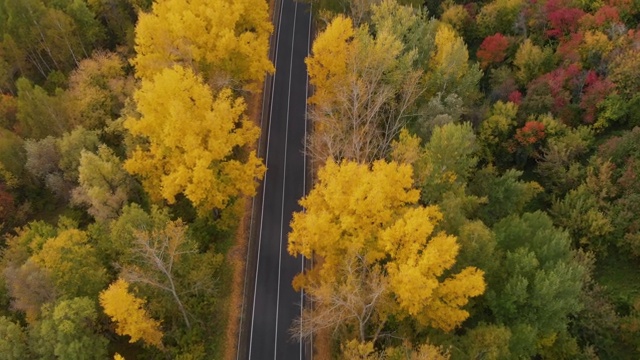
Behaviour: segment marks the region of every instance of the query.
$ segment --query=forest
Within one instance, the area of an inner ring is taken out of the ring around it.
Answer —
[[[306,140],[315,182],[291,224],[288,253],[314,259],[315,266],[294,278],[293,285],[313,302],[291,328],[313,342],[320,359],[640,359],[640,0],[310,0],[314,7],[315,39],[306,62],[312,90],[308,115],[313,130]],[[226,359],[234,265],[228,254],[242,233],[242,219],[266,169],[254,146],[261,133],[252,113],[266,75],[275,71],[268,54],[273,27],[267,1],[259,0],[0,0],[0,279],[0,359]]]
[[[249,118],[248,102],[274,67],[267,56],[272,28],[267,3],[261,0],[218,1],[204,0],[171,0],[156,2],[139,0],[1,0],[0,5],[0,121],[0,221],[2,225],[0,295],[0,359],[222,359],[229,313],[229,295],[234,265],[224,257],[235,242],[246,199],[254,194],[266,168],[253,149],[261,129]]]

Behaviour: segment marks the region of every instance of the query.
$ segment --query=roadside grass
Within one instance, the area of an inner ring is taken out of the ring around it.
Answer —
[[[215,315],[210,318],[211,322],[208,326],[214,330],[210,330],[211,337],[206,345],[211,354],[216,354],[216,359],[226,358],[226,354],[229,346],[227,336],[228,330],[234,322],[232,321],[234,313],[234,296],[236,265],[232,255],[235,245],[231,246],[231,243],[235,242],[235,238],[230,238],[223,244],[217,244],[216,250],[224,254],[225,259],[221,267],[218,291],[219,297],[212,311]],[[240,225],[236,234],[243,233]]]
[[[226,320],[224,335],[224,348],[221,353],[224,360],[233,360],[237,357],[238,335],[240,331],[240,321],[242,314],[242,308],[245,282],[246,256],[249,244],[250,228],[249,230],[252,213],[252,201],[250,197],[246,197],[241,199],[243,212],[233,239],[233,243],[225,254],[225,266],[228,270],[230,275],[228,281],[229,287],[227,291],[226,301],[222,304],[226,313]],[[246,99],[248,116],[257,126],[261,127],[261,114],[263,103],[263,92],[256,92]],[[269,0],[269,16],[273,19],[273,10],[275,0]],[[247,150],[257,150],[257,143]]]
[[[242,314],[243,292],[245,279],[246,257],[248,243],[250,216],[251,218],[252,202],[246,198],[242,200],[244,203],[244,215],[241,220],[234,238],[234,243],[225,256],[225,270],[228,270],[229,275],[226,301],[222,304],[227,313],[226,331],[224,333],[224,342],[223,359],[231,360],[236,358],[238,334],[241,329],[239,327]]]

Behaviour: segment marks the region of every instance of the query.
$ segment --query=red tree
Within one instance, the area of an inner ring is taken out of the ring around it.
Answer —
[[[522,101],[522,94],[520,91],[516,90],[509,94],[508,99],[509,101],[518,105],[520,105]]]
[[[597,113],[597,105],[615,90],[615,85],[608,79],[600,77],[593,71],[589,71],[585,80],[585,85],[579,106],[584,112],[583,121],[586,123],[591,124],[595,121]]]
[[[539,141],[544,139],[546,135],[545,132],[545,127],[543,123],[536,121],[527,121],[524,126],[516,131],[515,138],[521,145],[525,146],[534,144]]]
[[[550,27],[546,34],[550,37],[561,37],[570,33],[574,32],[578,29],[579,21],[586,13],[582,10],[578,8],[566,7],[561,0],[548,0],[545,6],[547,17]]]
[[[544,123],[536,121],[527,121],[524,126],[516,131],[513,140],[510,141],[508,145],[508,150],[512,153],[518,152],[528,157],[537,155],[542,142],[546,136]]]
[[[509,39],[500,33],[496,33],[496,34],[486,37],[481,44],[477,52],[477,56],[480,61],[481,67],[485,68],[494,63],[498,63],[503,61],[506,55],[506,51],[509,45]]]
[[[564,37],[561,39],[556,51],[556,54],[566,62],[564,63],[573,63],[580,62],[581,58],[580,54],[578,50],[584,38],[584,34],[581,32],[575,32],[577,33],[572,33],[568,36]]]

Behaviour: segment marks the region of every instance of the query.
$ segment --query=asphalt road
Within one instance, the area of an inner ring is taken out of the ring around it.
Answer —
[[[291,283],[294,276],[301,271],[304,264],[302,257],[294,258],[287,253],[287,237],[293,212],[301,210],[298,201],[306,192],[306,160],[304,154],[304,140],[307,129],[306,112],[306,101],[308,93],[308,79],[304,59],[309,53],[311,32],[311,17],[309,5],[288,0],[276,1],[279,22],[276,18],[276,33],[271,45],[275,47],[274,59],[276,70],[271,83],[272,87],[270,93],[271,102],[263,113],[263,130],[266,134],[264,155],[267,170],[261,189],[259,205],[254,212],[255,235],[252,240],[257,250],[255,271],[253,275],[253,297],[247,303],[244,322],[248,339],[238,341],[244,349],[238,349],[238,357],[242,359],[304,359],[306,350],[302,343],[290,334],[291,321],[301,313],[302,294],[293,290]],[[251,291],[245,292],[251,298]]]

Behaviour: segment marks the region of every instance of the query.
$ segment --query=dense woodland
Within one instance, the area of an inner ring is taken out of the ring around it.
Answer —
[[[219,1],[201,0],[171,0],[156,2],[141,0],[1,0],[0,5],[0,121],[0,220],[3,232],[0,289],[0,359],[211,359],[223,356],[232,268],[224,256],[234,241],[246,197],[252,196],[266,168],[252,149],[261,129],[248,119],[246,100],[259,89],[266,74],[274,70],[268,58],[269,37],[272,31],[267,3],[262,0]]]
[[[318,0],[313,2],[317,32],[307,64],[312,88],[309,117],[314,130],[306,141],[316,180],[311,193],[300,202],[306,211],[294,214],[288,252],[316,259],[316,266],[293,281],[314,303],[293,326],[291,332],[312,338],[321,356],[344,359],[636,359],[640,357],[640,16],[639,0],[366,1]],[[274,70],[267,56],[271,31],[267,2],[257,0],[0,0],[0,221],[2,233],[0,267],[0,359],[159,359],[210,359],[223,357],[231,269],[225,256],[234,241],[247,197],[251,197],[266,168],[252,149],[261,131],[248,116],[247,101],[258,98],[264,76]]]
[[[321,259],[314,269],[297,277],[293,286],[304,289],[315,305],[305,312],[296,326],[334,357],[357,359],[637,359],[640,355],[640,190],[640,2],[629,0],[545,0],[437,1],[401,5],[392,0],[347,2],[320,0],[315,5],[319,29],[307,63],[313,91],[310,116],[315,131],[307,140],[317,173],[316,186],[302,202],[305,211],[294,216],[288,251]]]

